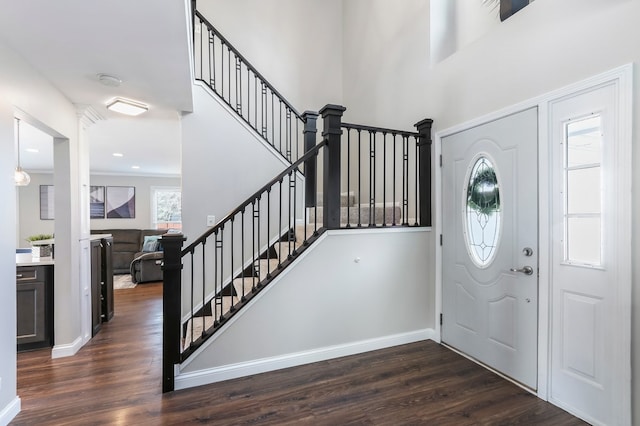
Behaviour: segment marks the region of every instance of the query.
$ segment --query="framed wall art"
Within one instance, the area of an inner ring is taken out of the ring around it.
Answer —
[[[101,219],[105,217],[105,186],[90,186],[90,191],[89,195],[90,203],[90,219]]]
[[[106,189],[106,218],[135,218],[135,187],[131,186],[108,186]]]

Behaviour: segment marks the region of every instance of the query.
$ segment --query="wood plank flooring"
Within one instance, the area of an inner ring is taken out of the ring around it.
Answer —
[[[162,317],[161,284],[142,284],[133,289],[115,291],[115,315],[112,321],[104,325],[99,334],[73,357],[51,360],[49,350],[20,353],[18,357],[18,393],[22,401],[22,411],[11,424],[16,425],[130,425],[243,424],[278,425],[301,424],[324,425],[579,425],[585,424],[562,410],[539,399],[434,342],[422,342],[373,352],[244,378],[163,395],[161,391],[161,325]]]

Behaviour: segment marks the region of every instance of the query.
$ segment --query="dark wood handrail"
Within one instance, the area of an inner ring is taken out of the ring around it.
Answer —
[[[285,97],[281,95],[255,67],[211,24],[200,12],[196,10],[194,15],[203,23],[225,44],[231,49],[234,53],[267,87],[294,113],[297,118],[303,122],[305,121],[301,113],[300,113],[287,101]]]
[[[228,214],[214,226],[204,233],[197,239],[183,250],[181,255],[184,256],[193,251],[198,245],[202,243],[211,235],[219,230],[224,224],[232,219],[236,215],[241,212],[255,200],[263,194],[274,185],[286,176],[295,171],[303,163],[317,155],[321,148],[327,145],[327,141],[323,140],[312,148],[303,156],[271,180],[265,185],[242,203],[238,207]]]
[[[399,130],[384,128],[372,126],[361,125],[349,123],[342,123],[341,127],[349,130],[353,130],[368,131],[374,133],[383,133],[395,135],[399,135],[407,137],[418,137],[421,135],[416,132],[411,132]]]

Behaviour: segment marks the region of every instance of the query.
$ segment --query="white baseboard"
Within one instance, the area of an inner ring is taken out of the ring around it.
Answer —
[[[0,426],[7,426],[17,415],[21,410],[21,400],[17,395],[7,406],[0,411]]]
[[[66,357],[75,355],[80,349],[83,345],[83,340],[81,336],[78,336],[72,343],[68,344],[59,345],[55,345],[52,350],[52,359]]]
[[[423,329],[416,331],[332,346],[262,359],[212,368],[195,372],[176,374],[175,381],[175,389],[178,390],[247,376],[327,360],[376,350],[426,340],[434,340],[436,336],[435,329]]]

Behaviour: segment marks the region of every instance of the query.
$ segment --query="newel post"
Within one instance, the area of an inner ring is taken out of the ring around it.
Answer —
[[[418,178],[419,182],[419,222],[420,226],[432,226],[432,198],[431,191],[432,187],[431,182],[432,171],[431,154],[432,139],[431,138],[432,119],[424,119],[415,125],[419,134],[418,150],[419,164],[420,165]]]
[[[304,170],[305,174],[305,207],[314,207],[317,203],[317,155],[305,162]],[[304,143],[305,153],[312,149],[316,144],[317,123],[318,113],[310,111],[306,111],[301,115],[305,122],[303,131],[304,137]]]
[[[345,107],[337,105],[327,105],[318,112],[322,115],[323,121],[323,138],[327,140],[327,147],[324,160],[323,177],[323,227],[327,229],[338,229],[340,226],[340,183],[341,177],[341,120]]]
[[[174,366],[179,362],[180,346],[181,289],[181,281],[182,259],[181,253],[183,244],[186,239],[182,234],[163,234],[160,240],[164,251],[162,268],[163,272],[163,379],[162,388],[163,392],[169,392],[174,390]]]

